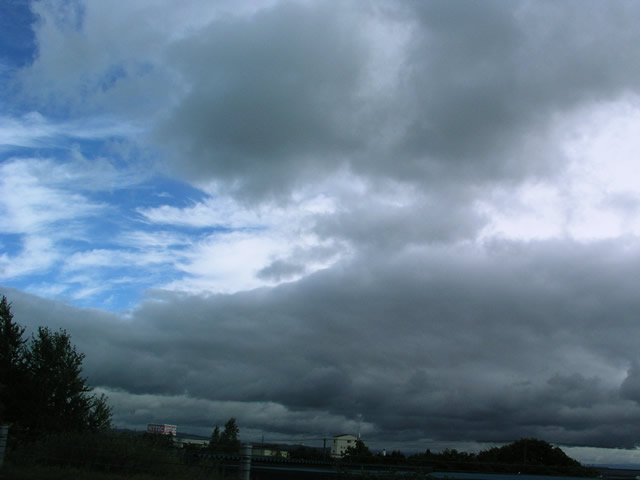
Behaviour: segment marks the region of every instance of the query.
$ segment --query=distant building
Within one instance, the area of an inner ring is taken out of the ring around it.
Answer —
[[[177,448],[192,447],[204,448],[208,447],[210,442],[208,439],[196,438],[186,436],[184,437],[174,437],[174,444]]]
[[[335,458],[341,458],[349,447],[355,447],[357,438],[356,436],[348,434],[343,434],[332,437],[331,450],[331,456]]]
[[[170,435],[175,436],[177,432],[177,425],[159,424],[148,424],[147,429],[147,433],[157,434]]]

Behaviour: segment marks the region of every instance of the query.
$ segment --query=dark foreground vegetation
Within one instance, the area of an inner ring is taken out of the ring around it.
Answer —
[[[453,450],[446,450],[440,454],[433,454],[427,451],[419,459],[435,462],[432,464],[440,470],[448,471],[452,470],[472,472],[514,473],[544,475],[576,476],[585,477],[598,477],[599,473],[596,469],[584,466],[564,453],[559,447],[555,447],[546,441],[535,439],[522,439],[501,447],[495,447],[482,451],[477,454],[470,454]]]
[[[195,462],[193,452],[188,449],[178,449],[173,446],[173,441],[169,436],[145,434],[141,435],[113,432],[87,432],[54,434],[40,440],[19,445],[8,453],[3,472],[9,480],[29,479],[50,480],[58,479],[71,480],[120,480],[126,478],[132,480],[172,479],[177,480],[222,478],[225,472],[223,463],[207,458],[199,458]]]
[[[237,472],[228,459],[207,448],[176,449],[170,436],[110,432],[106,433],[68,433],[49,436],[39,441],[23,445],[11,451],[4,472],[8,480],[34,479],[47,480],[102,480],[205,479],[233,478]],[[584,467],[564,454],[560,449],[540,440],[524,439],[505,446],[493,448],[476,454],[447,450],[440,453],[427,452],[408,457],[397,451],[385,456],[372,454],[361,442],[343,458],[319,462],[316,450],[307,448],[294,453],[284,462],[299,467],[298,461],[315,460],[309,468],[323,468],[334,471],[329,478],[377,478],[397,478],[398,472],[402,472],[402,479],[427,478],[431,471],[458,472],[511,473],[588,477],[598,475],[596,470]],[[298,468],[290,473],[299,479],[317,477]],[[281,478],[289,478],[286,465],[282,471],[274,474]],[[326,467],[317,467],[320,462]]]

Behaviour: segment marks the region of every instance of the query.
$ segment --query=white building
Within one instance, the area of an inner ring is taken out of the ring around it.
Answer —
[[[355,447],[357,438],[356,436],[348,434],[343,434],[332,437],[331,450],[331,456],[335,458],[341,458],[349,447]]]

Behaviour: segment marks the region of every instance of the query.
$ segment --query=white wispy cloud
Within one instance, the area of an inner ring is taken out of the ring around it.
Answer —
[[[124,247],[139,249],[153,249],[160,248],[181,247],[190,245],[194,242],[189,235],[182,233],[168,230],[152,231],[130,230],[121,233],[114,239],[116,243]]]
[[[3,252],[0,256],[0,279],[6,280],[31,274],[40,274],[49,270],[58,262],[63,258],[62,253],[55,247],[55,243],[44,235],[30,234],[21,238],[20,249],[18,253],[11,255]]]
[[[169,205],[149,208],[137,208],[138,213],[146,220],[154,224],[163,225],[182,226],[196,228],[209,228],[213,227],[240,228],[259,227],[270,220],[263,217],[257,212],[244,208],[230,198],[217,198],[209,197],[203,201],[197,202],[190,206],[182,208]]]
[[[117,119],[112,116],[105,117],[93,116],[85,118],[72,120],[67,119],[55,121],[47,118],[35,110],[18,117],[0,116],[0,152],[16,147],[66,147],[71,139],[86,140],[104,139],[123,136],[127,137],[141,133],[141,126],[135,126],[123,119]]]
[[[154,254],[134,255],[130,253],[114,252],[109,260],[106,253],[96,249],[87,253],[78,252],[70,247],[69,243],[90,245],[104,227],[100,227],[100,219],[105,215],[113,213],[117,207],[113,204],[93,199],[93,193],[128,186],[132,180],[128,179],[125,171],[118,170],[106,159],[88,160],[78,151],[72,151],[70,157],[63,161],[53,158],[13,158],[0,165],[0,214],[4,220],[0,224],[0,232],[14,236],[11,245],[5,243],[0,259],[0,278],[6,279],[23,277],[32,274],[55,273],[61,266],[63,275],[72,265],[85,263],[87,269],[98,264],[99,254],[103,256],[103,263],[133,264],[143,262]],[[61,290],[67,290],[76,282],[59,277],[58,281],[65,285]],[[36,287],[37,291],[56,291],[52,286]]]
[[[255,288],[264,285],[265,282],[256,277],[257,272],[262,268],[270,263],[271,259],[288,252],[290,245],[287,239],[272,232],[264,233],[235,232],[209,236],[206,240],[199,242],[189,251],[184,253],[184,259],[175,266],[188,275],[184,279],[175,281],[168,284],[164,288],[201,293],[210,292],[221,292],[228,293]]]
[[[31,273],[47,271],[62,258],[65,252],[58,243],[68,238],[76,240],[83,237],[82,220],[102,213],[107,205],[92,201],[83,194],[58,186],[55,172],[65,168],[50,160],[26,159],[14,159],[0,165],[0,215],[4,219],[0,224],[0,232],[17,236],[19,247],[17,252],[12,254],[5,251],[2,255],[2,278],[11,278]]]
[[[133,266],[142,267],[161,264],[171,264],[176,262],[176,252],[167,248],[160,248],[156,249],[144,249],[137,251],[114,249],[96,249],[85,251],[75,253],[66,259],[62,271],[94,270],[100,268],[112,268],[129,267]]]
[[[336,248],[332,240],[320,240],[313,230],[315,217],[335,210],[335,199],[323,194],[313,194],[298,192],[297,202],[284,205],[265,203],[257,206],[245,205],[229,197],[216,195],[182,208],[169,205],[157,207],[136,209],[147,223],[161,227],[220,228],[220,230],[198,237],[193,235],[191,243],[182,242],[180,252],[174,252],[176,270],[184,274],[181,278],[166,284],[162,288],[193,292],[233,292],[279,283],[279,281],[259,274],[275,262],[294,262],[298,275],[287,276],[287,280],[292,280],[326,267],[340,258],[340,249]],[[149,245],[174,242],[175,238],[162,231],[158,234],[140,233],[128,240],[142,241]],[[308,254],[315,249],[328,247],[333,250],[333,254],[319,256]]]
[[[4,218],[0,230],[7,233],[34,233],[47,231],[58,222],[69,221],[96,214],[106,206],[92,201],[85,196],[70,189],[60,188],[60,176],[64,177],[66,168],[53,160],[27,159],[14,159],[0,165],[0,212]],[[65,235],[63,231],[49,232],[54,233],[56,237]]]

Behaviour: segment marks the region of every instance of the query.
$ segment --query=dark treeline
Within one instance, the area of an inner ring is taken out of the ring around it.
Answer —
[[[581,465],[578,461],[568,456],[559,448],[539,439],[527,438],[499,447],[495,447],[476,453],[469,453],[452,449],[446,449],[439,453],[433,453],[428,449],[423,453],[406,456],[401,451],[393,451],[389,454],[372,454],[362,441],[358,440],[355,447],[349,448],[342,460],[344,462],[399,465],[428,466],[435,471],[456,472],[469,472],[552,475],[559,475],[589,477],[599,477],[599,472],[595,469]]]
[[[559,448],[539,439],[527,438],[499,447],[493,447],[475,454],[464,452],[459,452],[454,449],[437,454],[432,453],[428,450],[422,455],[410,457],[408,461],[424,460],[431,463],[440,469],[449,470],[458,468],[467,471],[475,471],[501,473],[515,473],[549,475],[589,476],[595,477],[599,476],[599,472],[595,469],[581,465],[578,461],[568,456]]]

